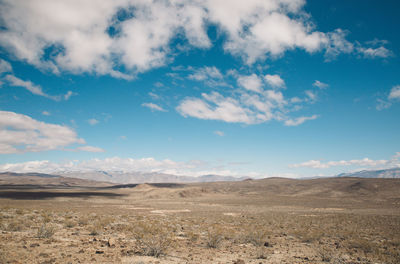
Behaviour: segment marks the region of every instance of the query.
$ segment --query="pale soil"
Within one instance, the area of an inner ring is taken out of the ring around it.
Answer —
[[[356,179],[337,181],[290,181],[277,179],[236,183],[197,184],[181,186],[157,187],[150,185],[140,185],[134,188],[106,189],[6,189],[0,190],[0,263],[400,263],[400,180],[387,181],[381,180],[372,181]],[[161,250],[160,257],[151,256],[150,247]]]

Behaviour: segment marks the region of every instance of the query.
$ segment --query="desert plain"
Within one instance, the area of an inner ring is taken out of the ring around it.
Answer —
[[[3,175],[0,188],[0,263],[207,263],[384,263],[391,264],[400,263],[400,179],[329,178],[302,180],[275,178],[229,182],[181,184],[142,184],[120,185],[63,178],[59,179],[36,177],[25,178],[18,182],[12,181]]]

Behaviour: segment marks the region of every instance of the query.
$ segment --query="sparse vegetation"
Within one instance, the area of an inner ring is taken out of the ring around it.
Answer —
[[[206,242],[208,247],[211,248],[218,248],[223,240],[224,238],[224,233],[222,227],[215,225],[208,228],[206,235]]]
[[[149,221],[143,221],[136,223],[133,228],[133,234],[139,254],[140,253],[147,256],[151,256],[158,257],[166,253],[166,251],[171,245],[173,235],[169,227],[159,221],[153,220]]]
[[[2,207],[0,211],[0,239],[5,242],[0,245],[0,249],[10,263],[29,263],[33,255],[42,263],[58,262],[105,263],[175,262],[202,263],[293,263],[338,264],[361,263],[400,264],[400,213],[396,204],[388,203],[371,208],[371,200],[362,200],[356,205],[343,206],[343,201],[335,205],[336,200],[327,200],[308,208],[302,206],[311,199],[299,202],[295,199],[285,197],[267,204],[264,196],[258,198],[253,193],[247,197],[245,193],[237,199],[233,190],[218,188],[219,193],[213,193],[208,186],[210,192],[194,199],[190,191],[184,199],[174,195],[180,191],[166,188],[154,191],[159,198],[142,198],[143,192],[135,195],[135,189],[114,191],[130,193],[123,200],[109,199],[78,199],[71,201],[55,200],[53,205],[49,203],[37,204],[33,201],[11,201],[17,206]],[[61,253],[53,254],[57,249],[62,249]],[[279,202],[285,205],[274,208]],[[72,208],[64,212],[62,208]],[[26,204],[33,208],[27,209]],[[292,204],[289,208],[286,204]]]
[[[38,229],[37,234],[37,238],[46,238],[44,239],[50,238],[54,235],[55,231],[55,227],[51,225],[46,224],[42,224]]]

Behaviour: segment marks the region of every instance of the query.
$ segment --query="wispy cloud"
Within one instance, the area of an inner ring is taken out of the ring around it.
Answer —
[[[158,111],[165,112],[168,110],[166,110],[160,106],[156,104],[152,103],[143,103],[142,106],[148,108],[152,111]]]
[[[7,81],[9,85],[17,87],[22,87],[24,88],[33,94],[45,97],[52,100],[57,101],[61,101],[62,99],[67,100],[73,95],[76,94],[68,90],[67,94],[63,95],[50,95],[44,92],[41,86],[37,85],[36,85],[30,81],[25,81],[13,75],[10,74],[5,76],[5,80]]]
[[[304,123],[306,121],[310,120],[314,120],[318,118],[320,116],[316,115],[311,115],[313,116],[304,116],[293,119],[291,119],[285,120],[284,124],[287,126],[297,126]]]
[[[386,94],[384,98],[380,97],[379,96],[376,100],[376,108],[378,111],[390,108],[392,105],[392,104],[400,101],[400,85],[396,85],[394,86],[393,86],[388,94]]]
[[[359,166],[376,167],[380,166],[381,167],[400,167],[400,163],[399,156],[400,158],[400,153],[396,153],[390,160],[373,160],[368,158],[349,160],[331,161],[323,162],[319,160],[310,160],[302,163],[294,164],[289,165],[290,168],[300,168],[302,167],[318,169],[327,169],[332,167],[345,166]]]
[[[78,151],[93,152],[97,153],[101,152],[105,152],[105,150],[101,148],[92,146],[83,146],[81,147],[77,147],[76,150]]]
[[[93,126],[99,123],[99,121],[97,119],[93,118],[91,119],[90,120],[89,118],[88,123]]]
[[[221,137],[225,136],[225,133],[222,131],[216,130],[218,131],[214,131],[214,135],[215,134]]]
[[[313,83],[313,86],[318,87],[320,89],[325,89],[329,87],[329,85],[318,80],[314,80],[316,81]]]
[[[10,63],[9,62],[2,59],[0,59],[0,74],[10,72],[12,72],[12,67]]]

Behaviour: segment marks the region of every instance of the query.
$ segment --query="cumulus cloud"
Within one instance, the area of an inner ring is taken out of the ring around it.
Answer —
[[[0,2],[0,13],[3,23],[3,29],[0,33],[0,45],[9,51],[18,59],[23,60],[39,68],[57,73],[64,71],[76,74],[87,73],[112,76],[116,78],[132,79],[135,74],[168,64],[176,53],[176,49],[169,44],[177,37],[187,39],[188,46],[203,49],[210,48],[212,44],[207,34],[207,25],[215,25],[224,37],[223,46],[225,51],[241,58],[250,65],[258,60],[280,56],[289,50],[302,49],[310,53],[324,50],[327,60],[333,59],[342,53],[350,53],[354,51],[354,44],[346,40],[347,31],[340,29],[330,32],[318,32],[310,17],[304,10],[305,0],[251,0],[247,1],[235,0],[175,1],[169,0],[163,1],[123,0],[107,1],[87,0],[83,2],[76,0],[34,0],[30,1],[14,0],[5,0]],[[385,57],[388,49],[379,47],[367,48],[360,47],[359,51],[370,57]]]
[[[400,154],[398,151],[391,159],[385,160],[374,160],[367,158],[356,160],[349,160],[331,161],[323,162],[319,160],[312,160],[301,163],[289,165],[290,168],[300,168],[302,167],[318,169],[327,169],[332,167],[343,166],[353,166],[374,167],[387,168],[396,167],[400,167]]]
[[[160,106],[156,104],[152,103],[143,103],[142,106],[145,107],[149,108],[152,111],[159,111],[166,112],[166,110]]]
[[[254,73],[248,76],[239,76],[239,79],[238,77],[237,81],[239,85],[247,90],[260,93],[262,90],[262,82],[260,78],[255,74]]]
[[[68,93],[62,96],[60,95],[53,96],[55,95],[50,95],[44,92],[41,86],[37,85],[36,85],[30,81],[25,81],[13,75],[9,75],[11,74],[5,76],[5,80],[7,81],[9,85],[17,87],[22,87],[24,88],[33,94],[37,95],[42,96],[55,101],[60,101],[61,99],[68,100],[73,94],[75,94],[70,91],[66,92]]]
[[[285,85],[282,79],[277,75],[270,78],[275,86],[274,88],[266,89],[265,84],[262,80],[266,76],[259,76],[255,74],[247,75],[241,75],[236,72],[228,76],[233,77],[237,84],[237,89],[221,91],[222,92],[213,91],[209,93],[202,93],[200,97],[187,97],[180,102],[176,109],[179,113],[185,117],[193,117],[208,120],[218,120],[231,123],[258,124],[272,120],[276,120],[292,126],[299,125],[308,120],[316,119],[318,115],[300,117],[293,120],[290,116],[290,112],[297,111],[301,108],[300,103],[309,103],[312,101],[308,97],[303,99],[297,98],[286,99],[282,91],[275,89],[275,87]],[[228,78],[224,80],[228,83]]]
[[[51,113],[47,111],[42,111],[42,115],[49,116],[51,115]]]
[[[79,138],[74,130],[64,125],[49,124],[44,122],[38,121],[28,116],[12,112],[0,111],[0,153],[5,154],[31,152],[47,151],[50,150],[63,149],[67,146],[75,144],[85,144],[85,139]]]
[[[266,76],[265,74],[265,79],[267,83],[271,86],[275,88],[280,88],[285,86],[285,83],[283,79],[278,75],[271,75],[267,74]]]
[[[400,98],[400,85],[397,85],[393,87],[392,88],[389,94],[388,99],[393,100],[391,99],[395,99],[399,100]]]

